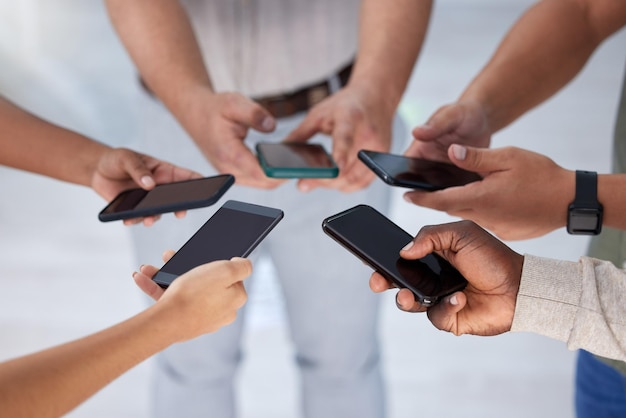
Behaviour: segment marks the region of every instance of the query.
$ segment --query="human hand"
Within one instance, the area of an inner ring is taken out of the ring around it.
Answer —
[[[374,179],[374,175],[357,157],[358,150],[365,149],[380,151],[388,151],[390,147],[392,118],[395,110],[384,104],[386,100],[380,100],[369,90],[348,86],[325,99],[312,108],[301,124],[288,135],[285,141],[296,141],[305,142],[318,133],[323,133],[332,137],[332,155],[339,168],[339,176],[334,179],[302,179],[298,181],[298,188],[303,191],[309,191],[319,187],[335,188],[344,192],[350,192],[359,190],[367,186]]]
[[[489,147],[492,132],[490,129],[485,111],[478,102],[470,101],[464,101],[446,105],[438,109],[428,120],[425,124],[414,128],[412,133],[415,139],[404,154],[408,156],[440,161],[448,161],[448,148],[452,143],[481,147]]]
[[[514,240],[534,238],[566,225],[568,204],[574,199],[575,175],[573,171],[565,170],[550,159],[540,154],[514,147],[495,149],[484,149],[452,145],[449,149],[448,154],[451,161],[460,168],[480,173],[484,179],[459,187],[455,187],[433,192],[415,191],[407,192],[404,196],[406,200],[417,205],[446,212],[451,215],[471,220],[494,233],[500,238],[506,240]]]
[[[106,150],[99,159],[91,180],[91,187],[106,200],[110,201],[122,191],[133,188],[140,187],[146,190],[151,190],[157,184],[186,180],[202,177],[199,173],[189,170],[125,148],[115,148]],[[160,216],[151,216],[143,218],[125,220],[123,224],[128,225],[143,222],[145,226],[151,226]],[[174,214],[180,218],[186,215],[186,211],[181,211]]]
[[[236,318],[237,310],[243,306],[248,298],[242,281],[252,273],[252,266],[249,260],[241,258],[234,258],[230,260],[216,261],[199,266],[180,276],[165,290],[152,281],[152,277],[157,273],[158,269],[153,266],[145,265],[141,266],[140,271],[133,273],[133,278],[140,288],[157,302],[155,307],[168,311],[167,316],[175,319],[180,334],[179,341],[191,339],[203,334],[216,331],[223,326],[232,323]],[[175,252],[169,251],[163,256],[166,262]]]
[[[497,335],[510,330],[513,319],[523,264],[523,256],[516,253],[477,225],[469,221],[462,221],[454,223],[423,227],[412,242],[400,252],[401,257],[407,259],[419,259],[430,253],[435,252],[445,258],[468,280],[468,284],[464,290],[445,297],[440,303],[427,309],[428,317],[435,327],[458,335],[467,334],[486,336]],[[416,302],[412,292],[407,289],[401,289],[396,296],[396,302],[399,308],[406,311],[416,312],[427,310]],[[370,288],[375,292],[381,292],[394,286],[377,273],[370,277]]]
[[[237,93],[214,93],[207,89],[198,89],[190,99],[188,109],[182,122],[205,156],[217,171],[234,175],[236,180],[237,184],[267,189],[275,188],[285,181],[270,178],[265,175],[255,155],[244,143],[249,129],[254,129],[261,132],[272,132],[275,128],[275,121],[268,111],[253,101]]]

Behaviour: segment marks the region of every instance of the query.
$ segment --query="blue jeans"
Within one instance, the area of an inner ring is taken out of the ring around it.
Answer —
[[[609,418],[626,417],[626,377],[616,369],[604,363],[588,352],[580,349],[577,362],[575,406],[577,418]]]

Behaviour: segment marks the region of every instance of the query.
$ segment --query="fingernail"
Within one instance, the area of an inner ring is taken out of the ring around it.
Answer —
[[[413,240],[412,242],[411,240],[407,245],[403,247],[401,251],[406,251],[410,249],[414,244]]]
[[[465,160],[467,152],[467,149],[463,146],[456,144],[452,144],[451,146],[454,157],[458,160]]]
[[[265,130],[270,130],[274,128],[274,119],[271,117],[266,117],[262,122],[262,128]]]
[[[155,186],[155,183],[152,177],[150,176],[145,176],[141,178],[141,182],[143,186],[147,187],[151,187]]]
[[[135,278],[135,277],[138,273],[137,272],[133,272],[132,275],[133,278]]]
[[[457,297],[458,296],[454,295],[449,298],[449,303],[454,306],[458,305],[458,302]]]
[[[412,202],[408,193],[406,193],[403,195],[403,199],[408,202],[411,203],[412,203]]]

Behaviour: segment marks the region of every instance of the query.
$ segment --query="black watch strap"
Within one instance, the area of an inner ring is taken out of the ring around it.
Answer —
[[[575,200],[568,206],[568,213],[567,232],[571,234],[592,235],[596,235],[601,232],[602,222],[603,208],[597,198],[597,172],[576,170]]]

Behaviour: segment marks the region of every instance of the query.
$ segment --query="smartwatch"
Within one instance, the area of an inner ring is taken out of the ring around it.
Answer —
[[[589,171],[582,171],[576,170],[575,200],[568,206],[567,231],[569,234],[580,235],[598,235],[601,231],[602,227],[603,207],[597,198],[597,173]]]

